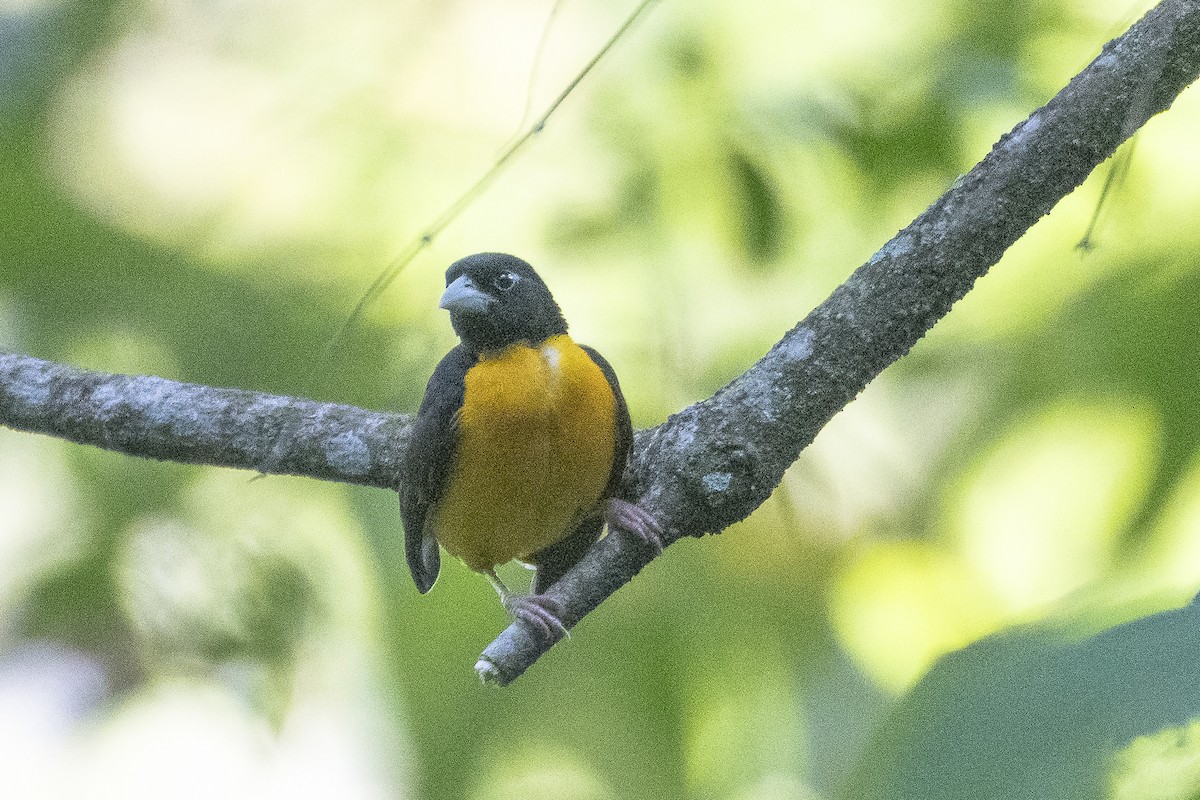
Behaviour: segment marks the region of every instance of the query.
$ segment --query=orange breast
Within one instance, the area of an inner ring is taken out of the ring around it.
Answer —
[[[485,570],[515,558],[525,558],[567,536],[581,516],[594,509],[609,478],[615,451],[615,398],[602,372],[568,335],[554,336],[535,348],[521,343],[481,359],[466,375],[464,404],[457,421],[458,445],[456,460],[445,493],[433,511],[434,533],[446,550],[477,570]]]

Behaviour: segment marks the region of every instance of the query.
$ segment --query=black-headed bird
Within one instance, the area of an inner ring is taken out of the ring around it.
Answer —
[[[633,441],[628,409],[612,366],[592,348],[575,343],[567,332],[567,323],[546,285],[528,263],[511,255],[481,252],[451,264],[439,305],[450,312],[451,323],[461,342],[442,359],[430,378],[402,466],[400,499],[407,563],[420,593],[430,591],[440,571],[439,545],[490,580],[507,611],[547,638],[560,638],[566,631],[558,604],[541,594],[575,564],[601,535],[604,524],[661,549],[661,530],[654,518],[637,505],[616,496]],[[536,568],[530,596],[510,592],[497,576],[494,568],[515,558]]]

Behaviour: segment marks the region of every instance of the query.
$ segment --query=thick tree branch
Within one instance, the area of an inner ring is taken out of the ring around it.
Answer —
[[[974,169],[887,244],[748,371],[708,399],[639,434],[626,478],[626,492],[664,523],[669,541],[721,530],[748,515],[770,495],[788,467],[828,421],[886,367],[910,349],[1033,223],[1045,214],[1150,117],[1164,109],[1200,72],[1200,1],[1166,0],[1113,43],[1057,96],[1006,135]],[[146,457],[213,464],[395,488],[395,467],[407,442],[408,418],[344,406],[147,378],[90,373],[23,356],[0,354],[0,423]],[[562,603],[570,627],[636,574],[653,556],[643,545],[611,535],[597,544],[549,593]],[[484,652],[476,669],[486,678],[503,684],[515,679],[549,647],[521,624],[512,624]]]
[[[1057,96],[1002,138],[984,159],[912,223],[891,240],[749,370],[708,399],[690,407],[638,437],[627,481],[632,496],[667,526],[669,540],[719,531],[754,511],[780,483],[784,472],[829,420],[886,367],[907,352],[1037,220],[1080,183],[1151,116],[1163,110],[1200,74],[1200,1],[1166,0],[1113,42]],[[573,625],[632,577],[653,557],[646,549],[610,535],[548,592],[566,607],[566,624]],[[486,649],[476,669],[486,678],[504,684],[523,673],[547,648],[524,627],[514,624]]]
[[[267,474],[290,474],[385,488],[396,488],[396,466],[407,443],[411,418],[341,405],[246,391],[182,383],[156,377],[119,375],[81,370],[22,355],[0,352],[0,424],[19,430],[47,434],[140,457],[248,469]]]

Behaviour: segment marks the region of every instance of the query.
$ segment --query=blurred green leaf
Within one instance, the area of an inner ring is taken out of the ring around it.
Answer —
[[[757,164],[754,158],[736,143],[730,142],[728,156],[732,187],[732,196],[740,222],[742,243],[750,264],[759,264],[774,260],[784,247],[785,222],[786,216],[778,193],[769,174]]]
[[[1105,797],[1115,756],[1135,739],[1185,725],[1200,716],[1200,685],[1195,678],[1195,665],[1200,657],[1200,603],[1125,623],[1077,642],[1052,631],[1029,630],[993,636],[946,657],[903,699],[877,733],[839,796],[858,800],[923,797],[931,800],[1033,797],[1060,800]]]

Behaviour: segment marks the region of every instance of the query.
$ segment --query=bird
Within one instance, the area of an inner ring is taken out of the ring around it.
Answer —
[[[399,493],[407,563],[419,594],[431,590],[440,572],[440,547],[489,579],[508,614],[552,642],[567,634],[561,604],[544,594],[600,537],[604,528],[639,539],[658,552],[662,549],[662,527],[648,511],[617,495],[633,441],[629,411],[613,367],[595,349],[575,342],[568,333],[566,319],[543,280],[528,262],[506,253],[486,252],[463,257],[448,267],[439,307],[449,311],[451,326],[461,341],[442,358],[430,377],[400,466]],[[529,595],[508,590],[494,568],[515,559],[536,569]]]

